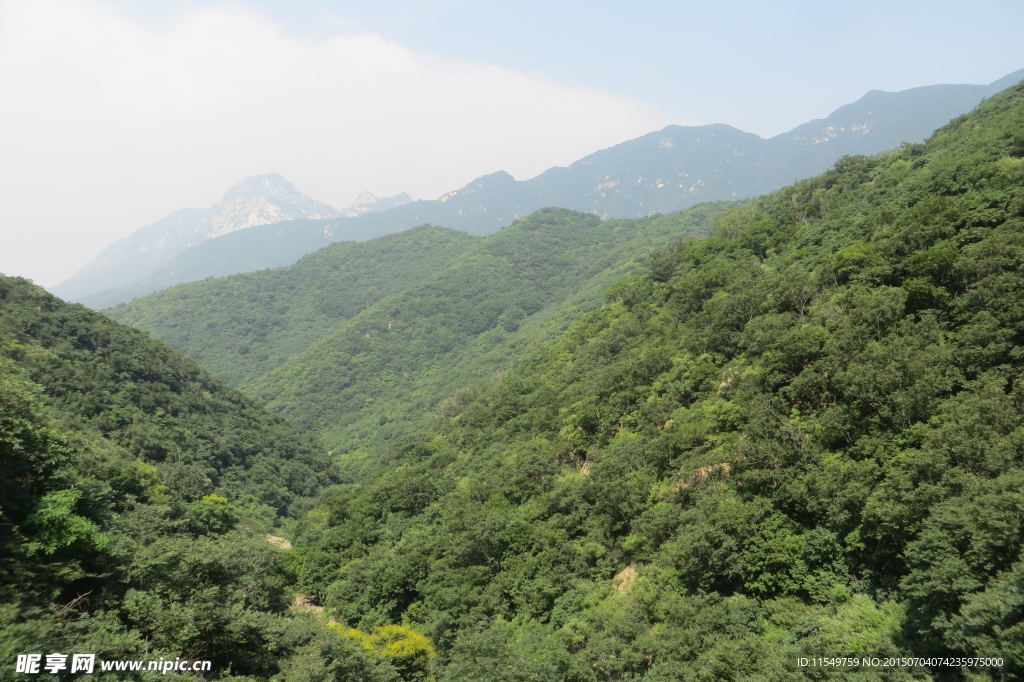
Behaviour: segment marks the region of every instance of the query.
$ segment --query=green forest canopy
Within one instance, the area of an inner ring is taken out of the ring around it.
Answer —
[[[0,647],[4,661],[40,647],[135,659],[140,653],[213,659],[221,679],[664,680],[829,675],[822,669],[796,669],[797,656],[965,655],[1002,657],[1003,668],[956,671],[961,675],[1013,679],[1023,675],[1024,395],[1020,380],[1024,325],[1024,86],[1015,86],[937,132],[929,141],[872,158],[848,157],[827,173],[717,215],[712,236],[668,247],[609,290],[606,302],[549,343],[528,346],[509,372],[451,396],[432,430],[387,441],[359,480],[339,479],[317,444],[155,341],[77,306],[65,305],[22,280],[0,278],[0,457],[6,473],[0,497]],[[534,254],[508,236],[508,258],[522,267],[566,266],[550,248]],[[949,671],[919,667],[856,670],[867,679],[917,679]],[[288,608],[293,589],[326,607],[337,622],[329,624]],[[296,513],[295,549],[281,551],[266,542],[265,533]],[[544,225],[579,222],[578,215],[553,210],[522,222],[552,240]],[[507,289],[518,276],[479,252]],[[367,325],[387,308],[342,323]],[[297,415],[322,429],[333,417]],[[421,309],[449,310],[444,296]],[[441,274],[464,286],[458,268]],[[504,302],[483,317],[505,314]]]
[[[493,385],[464,394],[443,425],[394,449],[373,477],[333,488],[299,526],[300,584],[344,621],[363,627],[404,621],[433,638],[441,679],[706,679],[794,673],[797,656],[975,655],[1004,657],[1006,667],[977,675],[1023,675],[1024,395],[1020,379],[1024,305],[1024,89],[1019,85],[937,132],[929,141],[872,158],[846,157],[834,170],[720,215],[712,238],[668,248],[650,263],[647,273],[618,283],[603,308],[576,323],[556,342],[531,353]],[[927,668],[860,671],[878,679],[929,677]]]
[[[319,623],[288,613],[289,585],[294,579],[284,554],[267,543],[264,535],[285,516],[300,513],[324,485],[336,479],[328,460],[314,441],[199,370],[195,363],[137,331],[124,327],[80,306],[63,303],[24,280],[0,277],[0,526],[0,661],[11,672],[18,653],[95,653],[101,660],[180,657],[210,660],[219,679],[340,679],[395,680],[397,668],[350,637],[339,637]],[[174,674],[125,674],[118,679],[195,679]]]
[[[678,214],[638,220],[601,221],[594,216],[560,209],[541,210],[484,239],[440,228],[424,227],[360,244],[339,244],[322,250],[289,267],[184,285],[108,310],[116,319],[142,328],[195,358],[277,413],[320,435],[326,447],[336,451],[360,450],[429,427],[436,406],[453,393],[505,368],[530,345],[557,336],[575,316],[600,306],[604,289],[636,268],[654,246],[668,244],[687,235],[705,235],[710,228],[710,218],[727,205],[713,203]]]

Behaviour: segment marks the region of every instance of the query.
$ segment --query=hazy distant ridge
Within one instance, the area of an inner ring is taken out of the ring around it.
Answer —
[[[877,153],[910,142],[920,142],[943,124],[975,107],[983,99],[1024,78],[1023,69],[987,85],[932,85],[896,92],[871,91],[823,119],[812,120],[767,140],[724,124],[701,126],[671,126],[586,156],[567,167],[554,167],[531,179],[519,182],[503,170],[486,175],[436,199],[400,203],[407,195],[391,198],[401,205],[360,215],[319,220],[310,215],[290,217],[308,219],[256,227],[211,239],[182,250],[140,277],[121,276],[107,288],[78,286],[73,292],[68,285],[84,281],[81,274],[55,290],[99,309],[180,283],[290,264],[302,256],[335,241],[368,239],[429,223],[484,236],[540,208],[555,206],[611,217],[635,217],[684,209],[700,202],[744,198],[772,191],[796,180],[822,172],[844,155]]]
[[[94,294],[144,278],[172,260],[175,255],[202,242],[250,227],[301,218],[314,219],[334,218],[341,215],[337,209],[307,196],[278,174],[273,173],[246,178],[229,189],[218,203],[208,208],[179,210],[159,221],[143,228],[106,248],[75,275],[53,289],[58,295],[76,300],[83,300]]]

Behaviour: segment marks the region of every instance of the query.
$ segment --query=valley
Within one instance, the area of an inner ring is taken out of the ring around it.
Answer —
[[[520,183],[508,175],[491,175],[436,201],[357,201],[347,215],[302,194],[278,175],[255,180],[201,216],[175,214],[182,241],[160,262],[132,263],[80,298],[117,304],[100,311],[65,301],[19,277],[0,276],[0,649],[5,661],[45,646],[49,651],[89,651],[105,659],[140,657],[212,660],[215,680],[592,680],[828,679],[827,671],[795,663],[819,657],[909,659],[918,662],[856,672],[865,679],[1016,679],[1024,673],[1024,83],[871,93],[829,117],[768,140],[724,126],[664,129]],[[222,210],[232,196],[265,207],[262,218],[240,228]],[[995,667],[969,669],[919,661],[986,656],[1002,661]],[[191,269],[196,281],[160,277],[187,262],[216,262],[218,270]]]

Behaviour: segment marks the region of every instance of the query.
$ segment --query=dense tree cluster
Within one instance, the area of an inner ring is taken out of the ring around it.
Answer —
[[[1018,676],[1024,671],[1021,606],[1024,529],[1024,395],[1021,383],[1024,304],[1024,88],[1017,86],[939,131],[930,141],[873,158],[846,157],[834,170],[723,214],[711,238],[685,242],[654,257],[646,274],[624,280],[610,291],[607,305],[573,325],[559,341],[531,353],[503,378],[464,397],[432,435],[397,443],[374,476],[332,489],[300,526],[300,584],[345,621],[363,628],[408,621],[433,639],[441,679],[697,679],[795,672],[797,656],[932,655],[1002,656],[1005,668],[964,674]],[[861,670],[865,678],[922,677],[930,670]]]
[[[333,462],[312,440],[149,337],[57,300],[21,280],[0,278],[0,623],[0,660],[34,649],[86,651],[113,658],[180,656],[213,659],[219,680],[532,680],[827,679],[832,670],[796,667],[797,657],[990,656],[1004,660],[1000,668],[952,670],[917,666],[855,669],[862,679],[1019,678],[1024,674],[1024,277],[1024,86],[1019,84],[938,131],[929,141],[871,158],[846,156],[832,171],[754,201],[635,221],[608,221],[557,209],[543,210],[484,240],[429,227],[375,245],[340,245],[288,269],[190,285],[119,311],[175,333],[181,345],[198,348],[204,335],[188,306],[215,315],[205,293],[219,291],[242,307],[224,306],[222,338],[242,336],[209,356],[271,406],[339,450]],[[409,271],[397,285],[352,254],[361,249],[383,269],[394,255]],[[425,258],[401,260],[402,239],[419,244]],[[693,234],[646,259],[640,245],[667,244]]]
[[[399,674],[387,660],[328,630],[319,622],[288,614],[289,584],[295,580],[283,553],[266,542],[265,533],[286,514],[309,508],[312,495],[333,479],[328,462],[314,442],[200,371],[194,363],[147,337],[79,306],[66,305],[25,281],[0,277],[0,528],[0,655],[7,679],[18,653],[95,653],[101,660],[181,657],[210,660],[221,679],[395,680]],[[119,679],[195,679],[174,674],[122,674]]]
[[[195,282],[174,287],[105,311],[111,318],[149,332],[201,363],[202,367],[235,386],[260,377],[318,339],[335,331],[340,324],[381,299],[412,287],[448,265],[478,240],[467,234],[448,229],[425,226],[365,243],[345,242],[334,244],[307,256],[293,266]]]
[[[142,328],[183,351],[294,423],[319,433],[328,449],[339,451],[363,449],[429,427],[435,406],[460,389],[505,368],[532,343],[555,337],[578,314],[601,305],[603,289],[635,269],[653,247],[710,230],[710,218],[727,205],[715,203],[680,214],[637,220],[603,221],[592,215],[556,209],[542,210],[484,239],[436,227],[425,227],[367,242],[336,244],[285,268],[183,285],[107,311],[116,319]]]

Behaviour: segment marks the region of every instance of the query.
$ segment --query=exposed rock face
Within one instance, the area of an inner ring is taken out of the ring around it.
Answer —
[[[306,196],[280,175],[274,173],[247,178],[238,183],[225,194],[219,203],[209,209],[210,213],[200,226],[204,238],[211,238],[249,227],[302,218],[317,219],[337,217],[341,213],[328,205]]]
[[[412,202],[411,196],[405,192],[389,197],[381,198],[369,191],[364,191],[357,197],[349,207],[340,211],[340,216],[349,218],[405,205]]]

